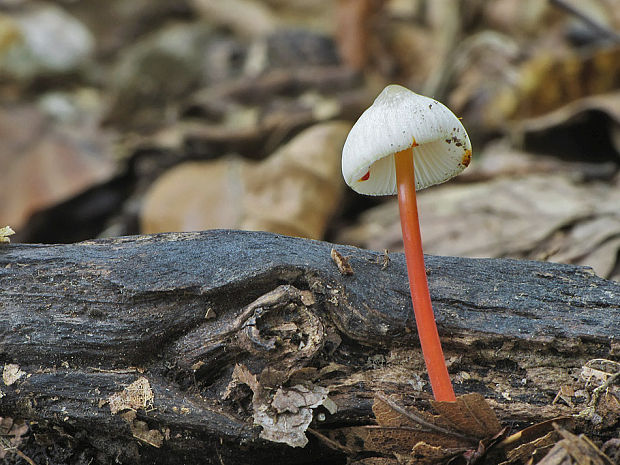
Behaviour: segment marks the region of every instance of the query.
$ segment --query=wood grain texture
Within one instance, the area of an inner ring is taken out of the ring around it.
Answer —
[[[249,391],[224,399],[235,363],[247,366],[265,386],[278,387],[300,377],[327,388],[339,411],[312,425],[316,429],[370,422],[373,391],[407,393],[424,409],[429,396],[416,336],[405,328],[411,307],[403,255],[390,253],[387,267],[383,253],[261,232],[217,231],[126,237],[64,245],[0,245],[0,362],[17,364],[26,374],[11,385],[1,385],[0,415],[25,418],[41,433],[69,436],[72,450],[97,455],[99,463],[119,457],[127,463],[218,463],[236,460],[260,464],[283,458],[290,463],[342,463],[342,456],[314,438],[304,450],[258,439],[259,428],[252,427]],[[587,359],[618,356],[617,338],[620,325],[620,283],[600,279],[585,267],[500,259],[471,259],[427,256],[427,272],[439,328],[457,394],[478,391],[489,399],[501,418],[521,425],[570,412],[567,406],[550,404],[560,386],[573,378]],[[112,413],[105,400],[142,376],[148,378],[154,397],[152,408],[138,410],[136,418],[166,437],[160,449],[136,440],[131,421]],[[348,259],[354,274],[342,275],[329,255],[332,247]]]

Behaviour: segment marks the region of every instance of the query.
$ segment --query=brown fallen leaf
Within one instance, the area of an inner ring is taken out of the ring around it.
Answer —
[[[411,427],[398,427],[369,426],[365,427],[358,427],[357,434],[364,442],[364,446],[366,450],[379,452],[385,454],[412,455],[414,448],[417,448],[416,459],[433,462],[440,459],[445,459],[466,451],[474,446],[475,442],[465,440],[441,433],[425,431]]]
[[[29,426],[22,420],[16,420],[10,417],[0,417],[0,459],[5,459],[8,452],[14,452],[24,458],[20,450],[18,448],[23,441],[23,437],[29,430]],[[28,463],[32,463],[29,459],[25,459]]]
[[[450,423],[453,428],[481,440],[492,436],[498,433],[502,428],[495,414],[486,401],[479,393],[470,393],[458,397],[455,402],[445,402],[431,401],[431,405],[439,413],[442,418]]]
[[[348,258],[344,256],[339,252],[336,249],[332,248],[330,254],[332,259],[336,265],[339,271],[343,275],[353,275],[354,272],[349,262]]]
[[[329,439],[338,441],[345,448],[360,452],[372,452],[396,457],[400,464],[435,464],[454,458],[460,457],[467,463],[474,463],[484,455],[489,447],[500,439],[504,431],[492,410],[481,395],[474,393],[458,397],[456,402],[433,402],[433,406],[440,414],[435,415],[410,407],[404,407],[388,397],[379,393],[375,398],[373,409],[378,425],[345,428],[330,434]]]
[[[567,431],[561,427],[555,426],[556,431],[564,438],[556,444],[538,464],[543,465],[614,465],[609,457],[602,452],[583,434],[577,436]]]
[[[316,125],[302,132],[262,162],[253,162],[233,157],[204,162],[186,162],[171,169],[156,180],[145,195],[141,216],[141,230],[145,233],[168,231],[184,231],[225,228],[269,231],[281,234],[320,239],[323,235],[328,221],[339,204],[344,184],[342,180],[340,162],[340,150],[351,124],[343,122],[329,122]]]
[[[617,206],[620,201],[620,182],[606,183],[601,182],[575,183],[568,173],[550,164],[544,168],[540,166],[533,172],[512,177],[505,171],[489,181],[446,185],[419,194],[418,199],[419,214],[425,218],[422,226],[423,248],[428,254],[480,257],[544,258],[550,261],[591,266],[597,275],[613,279],[617,274],[617,253],[620,248],[617,237],[620,230],[620,216]],[[356,224],[343,229],[338,233],[336,242],[377,250],[389,249],[402,252],[402,236],[397,202],[389,201],[364,212]],[[496,156],[489,151],[489,158]]]
[[[546,452],[557,440],[557,435],[554,431],[554,424],[567,424],[571,421],[571,417],[560,417],[532,425],[509,436],[497,444],[495,452],[503,454],[505,459],[501,463],[505,465],[522,463],[526,463],[532,456]]]
[[[11,108],[0,106],[0,195],[0,218],[18,231],[24,226],[32,214],[66,200],[96,184],[105,182],[113,176],[115,168],[112,152],[113,137],[111,133],[100,129],[89,121],[90,116],[77,123],[61,123],[48,116],[32,105],[22,105]]]
[[[557,441],[557,435],[553,432],[549,432],[543,436],[536,438],[530,442],[524,443],[506,452],[506,456],[507,460],[501,463],[501,465],[528,463],[534,458],[546,453]]]

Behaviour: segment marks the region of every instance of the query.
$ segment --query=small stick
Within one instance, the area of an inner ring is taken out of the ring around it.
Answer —
[[[448,435],[475,442],[477,441],[477,439],[460,433],[455,432],[436,425],[418,416],[402,407],[393,401],[388,397],[381,393],[375,393],[375,396],[385,403],[391,408],[402,415],[408,418],[414,422],[426,427],[429,429]]]
[[[343,445],[331,439],[317,431],[309,427],[306,431],[312,434],[321,440],[334,450],[338,450],[346,454],[351,455],[354,453],[353,449]]]
[[[381,269],[384,270],[388,267],[390,261],[388,249],[384,249],[384,253],[382,259],[382,265]]]

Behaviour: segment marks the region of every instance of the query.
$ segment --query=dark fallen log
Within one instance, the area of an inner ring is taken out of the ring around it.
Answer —
[[[426,408],[430,397],[416,335],[405,327],[411,308],[403,256],[257,232],[210,231],[206,232],[127,237],[65,245],[1,245],[0,254],[0,354],[4,367],[0,396],[0,416],[27,419],[34,434],[24,452],[50,454],[49,444],[66,452],[66,464],[78,457],[98,463],[266,463],[277,459],[292,463],[343,463],[343,456],[312,436],[306,448],[296,448],[259,438],[261,428],[252,425],[252,392],[232,369],[244,366],[270,395],[281,387],[303,385],[327,393],[338,410],[326,403],[316,408],[311,428],[321,431],[347,425],[371,423],[373,391],[411,395],[412,402]],[[428,256],[427,268],[438,324],[457,393],[480,392],[490,401],[501,420],[517,426],[577,412],[574,407],[552,401],[561,387],[575,382],[583,365],[592,358],[617,358],[620,321],[620,284],[596,277],[588,268],[537,262]],[[333,246],[348,259],[355,274],[342,275],[329,255]],[[603,437],[613,425],[597,429]]]

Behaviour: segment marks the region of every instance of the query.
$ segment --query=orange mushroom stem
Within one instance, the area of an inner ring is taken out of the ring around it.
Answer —
[[[392,84],[387,86],[377,97],[371,106],[363,112],[352,128],[343,147],[342,162],[343,177],[348,185],[357,192],[368,195],[398,195],[404,246],[416,325],[434,396],[437,401],[454,401],[455,397],[448,373],[437,329],[429,293],[421,241],[416,199],[416,190],[444,182],[462,172],[471,160],[471,143],[462,122],[446,107],[436,100],[419,95],[401,86]],[[414,157],[416,168],[414,172]]]
[[[402,231],[410,289],[418,334],[435,401],[456,401],[455,396],[448,372],[439,337],[429,291],[421,239],[417,206],[415,176],[412,147],[395,154],[395,159],[397,190]]]

